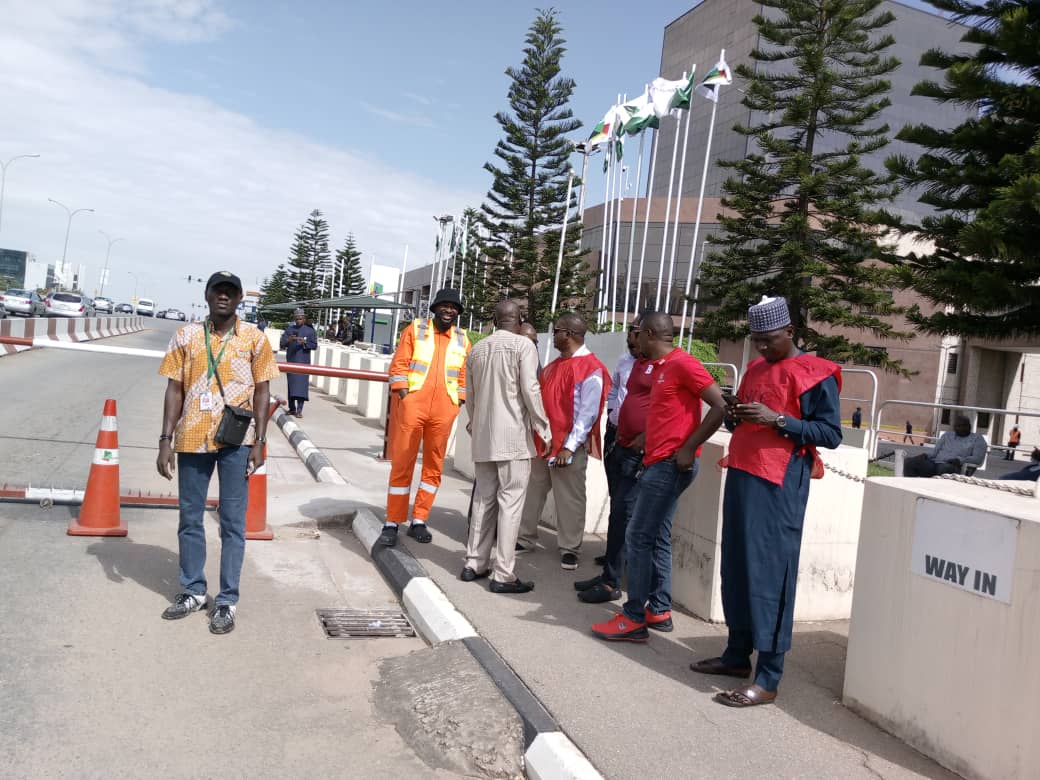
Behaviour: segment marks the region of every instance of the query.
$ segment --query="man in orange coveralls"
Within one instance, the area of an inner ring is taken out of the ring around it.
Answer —
[[[440,482],[447,443],[453,423],[465,398],[465,361],[471,346],[465,331],[455,325],[464,308],[457,290],[445,288],[438,292],[430,307],[433,316],[428,319],[416,319],[403,331],[389,371],[390,390],[397,396],[392,399],[390,442],[391,470],[388,487],[386,521],[379,538],[379,544],[389,547],[396,545],[399,525],[407,521],[412,481],[420,440],[423,444],[423,463],[408,535],[421,543],[429,543],[433,537],[425,525]]]

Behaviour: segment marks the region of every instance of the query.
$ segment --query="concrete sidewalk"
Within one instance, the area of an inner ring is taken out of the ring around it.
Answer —
[[[619,780],[652,774],[663,777],[832,777],[855,778],[956,777],[943,768],[844,708],[840,702],[844,670],[847,622],[798,624],[778,704],[749,710],[732,710],[711,700],[721,680],[692,673],[689,662],[721,653],[725,640],[725,628],[676,612],[674,634],[654,634],[647,645],[611,644],[593,638],[588,628],[618,609],[618,604],[584,605],[577,600],[571,583],[597,573],[591,559],[604,550],[604,540],[587,536],[578,572],[561,571],[553,534],[542,529],[542,549],[518,559],[518,576],[536,581],[536,591],[522,596],[502,596],[489,593],[485,581],[469,585],[456,579],[462,567],[470,482],[447,472],[430,519],[435,541],[425,546],[400,536],[459,610],[497,650],[604,775]],[[301,425],[351,485],[351,495],[383,517],[389,465],[375,459],[382,449],[382,422],[359,419],[335,399],[313,390]]]

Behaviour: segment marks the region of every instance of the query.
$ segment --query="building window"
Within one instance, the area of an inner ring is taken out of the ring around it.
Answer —
[[[949,409],[943,409],[941,413],[941,425],[950,425],[950,420],[951,415]]]
[[[947,373],[950,374],[956,374],[958,367],[958,353],[951,351],[948,356]]]
[[[990,413],[986,412],[978,412],[977,417],[977,429],[988,429],[990,426]]]

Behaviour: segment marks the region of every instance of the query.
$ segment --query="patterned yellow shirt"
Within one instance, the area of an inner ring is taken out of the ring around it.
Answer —
[[[264,334],[256,327],[239,319],[224,340],[213,331],[208,319],[181,327],[172,338],[158,373],[181,383],[184,390],[183,408],[174,435],[174,449],[178,452],[200,453],[216,451],[220,446],[213,440],[225,406],[215,376],[210,377],[206,349],[205,328],[209,327],[212,355],[215,360],[226,343],[218,368],[227,403],[233,406],[251,408],[255,385],[275,378],[280,374],[270,345]],[[243,444],[252,444],[255,436],[254,423],[250,426]],[[204,396],[209,394],[212,408],[207,411]]]

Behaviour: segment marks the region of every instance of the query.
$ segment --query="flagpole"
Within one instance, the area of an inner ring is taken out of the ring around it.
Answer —
[[[409,249],[406,243],[404,251],[404,256],[401,265],[398,288],[397,302],[401,304],[403,296],[405,273]],[[396,346],[398,334],[400,309],[394,309],[393,330],[391,337],[391,344]]]
[[[608,203],[610,196],[610,176],[612,155],[612,149],[608,138],[607,159],[607,170],[605,174],[605,195],[602,209],[601,226],[602,230],[601,241],[601,252],[599,265],[598,282],[599,289],[596,296],[597,304],[597,324],[601,323],[602,291],[604,284],[604,278],[603,273],[606,260],[608,223],[607,218]]]
[[[628,167],[623,164],[619,166],[618,184],[617,188],[619,199],[616,208],[616,225],[614,229],[614,247],[612,255],[613,259],[612,267],[613,273],[611,288],[611,302],[610,306],[611,332],[613,332],[616,321],[617,303],[617,294],[621,241],[621,230],[623,223],[623,207],[625,196],[625,175]]]
[[[672,243],[668,277],[668,286],[666,294],[665,311],[670,311],[670,298],[672,289],[677,252],[681,205],[683,197],[683,184],[684,178],[690,127],[692,120],[692,104],[687,110],[686,123],[680,167],[678,192],[676,203],[676,211],[672,239]]]
[[[660,310],[660,301],[663,277],[664,265],[667,247],[668,227],[671,211],[671,200],[673,188],[676,161],[679,145],[681,117],[678,117],[673,148],[667,195],[666,210],[662,240],[661,255],[660,255],[655,302],[655,310]],[[685,70],[681,78],[686,79]]]
[[[658,147],[658,142],[660,134],[658,129],[654,129],[654,138],[652,146],[650,166],[646,191],[644,229],[642,240],[639,266],[635,307],[635,313],[640,314],[640,308],[644,265],[646,253],[653,183]]]
[[[565,212],[561,229],[560,244],[557,261],[550,316],[550,323],[555,316],[558,304],[559,286],[566,241],[566,233],[569,220],[570,208],[570,200],[574,178],[574,171],[572,167],[569,171],[568,182],[565,200]],[[547,338],[544,362],[548,363],[549,349],[552,342],[551,338]],[[552,328],[550,324],[550,334]]]
[[[637,158],[636,187],[633,199],[630,232],[629,250],[626,268],[626,275],[624,301],[623,326],[629,322],[629,306],[631,286],[631,277],[635,238],[636,216],[638,206],[642,160],[644,147],[645,135],[641,130],[639,150]]]
[[[686,315],[696,249],[701,224],[706,183],[710,162],[710,154],[719,98],[721,94],[721,84],[715,84],[716,92],[713,102],[706,144],[706,148],[699,191],[697,211],[688,272],[684,292],[684,299],[680,329],[680,346],[685,330]],[[721,49],[720,62],[724,62],[725,50]],[[690,325],[691,335],[693,330],[693,321]]]

